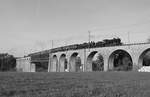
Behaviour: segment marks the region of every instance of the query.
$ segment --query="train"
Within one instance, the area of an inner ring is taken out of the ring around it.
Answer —
[[[32,61],[36,60],[40,60],[38,59],[43,60],[48,60],[49,56],[49,53],[53,53],[63,51],[74,50],[81,49],[94,48],[101,47],[116,46],[124,44],[122,43],[120,38],[115,38],[111,39],[104,39],[106,40],[96,42],[92,41],[87,43],[87,42],[80,44],[76,44],[64,46],[51,49],[38,52],[27,55],[30,56]]]
[[[50,52],[53,53],[62,51],[73,50],[81,49],[94,48],[101,47],[116,46],[124,44],[122,43],[120,38],[114,38],[112,39],[104,39],[103,41],[99,41],[97,42],[91,41],[87,43],[87,42],[80,44],[76,44],[64,46],[51,49]]]

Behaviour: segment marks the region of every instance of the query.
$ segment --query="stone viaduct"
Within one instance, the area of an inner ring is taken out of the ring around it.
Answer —
[[[112,70],[114,67],[114,58],[116,53],[117,55],[117,52],[121,52],[124,53],[130,57],[132,61],[132,70],[136,70],[143,66],[143,59],[145,54],[149,51],[150,51],[150,44],[148,43],[137,43],[135,44],[129,44],[118,46],[103,47],[97,48],[83,49],[71,50],[59,52],[54,53],[50,53],[49,57],[49,61],[48,72],[65,72],[66,69],[69,72],[75,72],[76,70],[76,65],[75,60],[78,56],[81,60],[81,63],[82,65],[80,69],[84,72],[91,72],[92,70],[92,60],[95,54],[99,54],[103,57],[104,67],[104,71]]]

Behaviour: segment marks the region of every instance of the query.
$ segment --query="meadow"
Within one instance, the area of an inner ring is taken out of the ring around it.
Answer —
[[[150,93],[150,73],[129,72],[94,72],[74,73],[16,73],[12,73],[8,72],[6,73],[0,73],[0,97],[149,97]]]

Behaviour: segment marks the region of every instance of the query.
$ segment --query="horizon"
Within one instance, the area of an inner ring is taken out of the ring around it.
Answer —
[[[88,32],[89,30],[91,33],[91,41],[99,41],[105,39],[114,38],[118,37],[121,38],[123,43],[136,43],[147,42],[150,37],[150,27],[149,29],[150,21],[150,1],[148,0],[116,0],[113,1],[109,0],[60,0],[62,1],[56,0],[32,0],[28,1],[24,0],[0,0],[0,9],[1,13],[0,18],[0,34],[1,32],[0,40],[1,48],[0,52],[4,52],[12,54],[16,57],[20,57],[39,51],[46,50],[52,48],[52,40],[53,42],[53,47],[56,47],[78,43],[88,42],[89,35]]]

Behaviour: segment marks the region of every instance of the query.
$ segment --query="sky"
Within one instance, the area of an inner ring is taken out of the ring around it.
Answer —
[[[146,42],[150,35],[150,0],[0,0],[0,45],[1,43],[0,49],[0,53],[7,52],[15,56],[19,57],[35,52],[52,48],[52,40],[53,42],[53,47],[58,47],[63,45],[67,45],[77,43],[88,42],[88,31],[90,31],[91,41],[97,41],[102,40],[107,38],[120,37],[124,43],[131,43]]]

